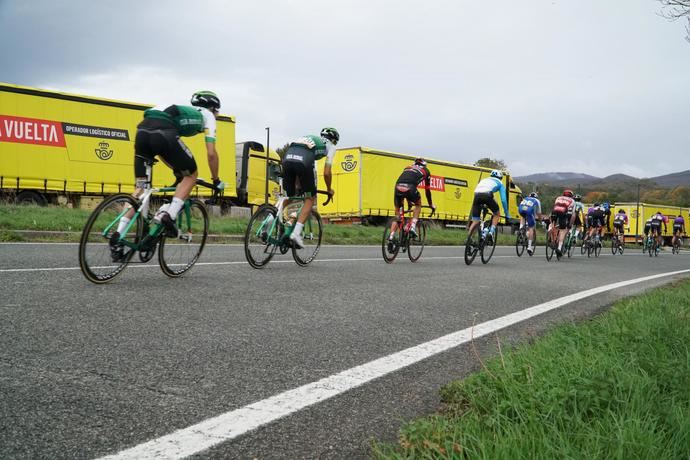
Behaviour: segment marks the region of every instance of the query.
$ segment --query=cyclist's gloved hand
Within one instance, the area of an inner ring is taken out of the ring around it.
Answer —
[[[218,178],[213,180],[213,184],[216,189],[220,191],[225,189],[225,183]]]

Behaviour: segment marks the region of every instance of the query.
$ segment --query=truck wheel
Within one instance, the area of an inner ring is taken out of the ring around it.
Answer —
[[[29,205],[44,206],[48,203],[44,195],[38,192],[30,190],[23,190],[17,194],[16,199],[16,203],[20,205]]]

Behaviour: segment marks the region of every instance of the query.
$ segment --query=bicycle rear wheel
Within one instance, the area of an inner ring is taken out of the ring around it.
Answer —
[[[82,273],[90,281],[97,284],[107,283],[121,273],[130,261],[136,250],[122,243],[122,239],[131,243],[138,243],[141,239],[143,231],[143,219],[141,215],[137,215],[127,232],[111,245],[111,239],[116,231],[121,219],[127,211],[138,208],[138,202],[132,196],[125,194],[118,194],[107,199],[97,206],[89,218],[82,232],[79,245],[79,262]]]
[[[493,234],[489,231],[487,238],[484,243],[480,248],[480,257],[483,264],[487,264],[491,258],[495,250],[497,242],[497,234]]]
[[[611,240],[611,251],[614,256],[617,253],[618,249],[618,239],[617,237],[613,237]]]
[[[392,241],[390,239],[392,222],[398,221],[396,218],[390,218],[387,223],[383,233],[382,246],[382,253],[384,261],[389,264],[393,262],[399,253],[402,234],[401,224],[398,222],[397,228]]]
[[[245,257],[249,264],[254,268],[259,269],[264,267],[271,259],[274,255],[277,249],[277,244],[270,241],[278,242],[279,238],[281,224],[275,220],[277,217],[277,208],[269,204],[264,204],[259,207],[250,219],[245,233],[244,244]]]
[[[555,252],[555,245],[553,233],[552,231],[547,231],[546,252],[546,257],[547,261],[551,261]]]
[[[206,207],[198,200],[194,199],[188,201],[178,214],[176,223],[180,233],[180,237],[163,237],[159,245],[158,260],[163,273],[170,277],[178,277],[190,270],[198,260],[203,250],[208,234],[209,219]]]
[[[466,265],[471,265],[475,258],[480,247],[480,237],[479,233],[480,229],[480,225],[476,225],[468,234],[465,246],[464,258]]]
[[[417,236],[413,238],[410,236],[407,241],[408,249],[408,256],[411,262],[416,262],[420,258],[422,253],[424,249],[426,237],[426,223],[423,221],[418,221],[416,226],[416,230]]]
[[[527,238],[525,234],[522,230],[519,230],[517,234],[515,246],[517,256],[520,257],[522,256],[527,246]]]
[[[574,246],[576,241],[576,237],[573,233],[569,233],[568,237],[567,250],[567,257],[570,258],[572,257],[574,250]]]
[[[599,241],[595,241],[594,246],[594,251],[595,257],[599,257],[600,254],[602,249],[602,244],[601,240],[597,240]]]
[[[304,243],[304,246],[301,250],[294,246],[292,247],[293,257],[296,263],[301,266],[306,266],[314,260],[319,251],[322,237],[322,227],[321,218],[318,212],[313,210],[304,225],[302,234]]]

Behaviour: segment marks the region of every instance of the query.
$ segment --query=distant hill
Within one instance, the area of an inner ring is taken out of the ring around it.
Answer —
[[[649,179],[655,182],[660,186],[667,187],[686,186],[690,186],[690,170],[680,172],[649,178]]]
[[[591,185],[611,185],[635,182],[643,180],[647,183],[654,183],[661,187],[671,188],[679,186],[690,186],[690,170],[686,170],[681,172],[641,179],[629,175],[621,174],[614,174],[601,178],[587,174],[567,172],[557,172],[539,173],[525,176],[515,177],[514,181],[521,184],[532,183],[566,186]]]

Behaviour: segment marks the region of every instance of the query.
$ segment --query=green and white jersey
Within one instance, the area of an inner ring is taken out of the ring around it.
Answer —
[[[322,138],[321,136],[315,135],[306,135],[290,143],[290,145],[297,145],[305,147],[313,152],[314,160],[318,160],[325,157],[327,165],[331,165],[335,155],[336,149],[330,140]]]
[[[199,107],[180,105],[167,106],[169,107],[159,106],[149,109],[144,112],[144,118],[151,118],[169,120],[176,128],[180,136],[185,137],[193,136],[200,133],[205,133],[205,142],[216,143],[216,136],[217,126],[215,117],[212,112],[203,107]]]

